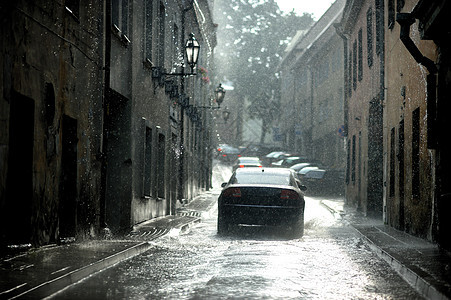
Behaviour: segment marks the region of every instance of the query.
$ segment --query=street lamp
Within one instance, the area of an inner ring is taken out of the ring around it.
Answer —
[[[220,106],[224,99],[226,90],[222,87],[222,84],[219,84],[217,88],[216,88],[214,92],[215,96],[215,100],[218,105],[219,106],[199,106],[196,108],[213,109],[220,109]]]
[[[214,90],[216,102],[218,103],[218,108],[219,108],[224,99],[225,95],[225,89],[223,88],[221,82],[218,87]]]
[[[222,113],[224,121],[225,121],[226,124],[230,115],[230,111],[226,108]]]
[[[193,33],[191,33],[188,40],[186,41],[185,48],[188,66],[189,65],[191,68],[192,75],[197,64],[200,48],[200,46],[198,42],[195,38]]]
[[[163,66],[157,67],[152,67],[152,78],[160,78],[166,76],[187,76],[198,75],[194,71],[198,62],[199,53],[200,51],[200,47],[199,43],[195,38],[193,33],[190,33],[189,37],[185,44],[185,51],[187,63],[191,69],[191,73],[184,73],[186,72],[178,73],[166,73]]]

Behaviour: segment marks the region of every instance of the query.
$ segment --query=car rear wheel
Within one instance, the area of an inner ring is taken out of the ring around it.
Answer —
[[[223,218],[219,217],[218,216],[217,229],[218,234],[224,234],[228,233],[229,229],[229,224]]]
[[[303,216],[299,218],[299,220],[292,225],[292,230],[291,232],[293,237],[295,238],[299,238],[303,236],[304,234],[304,220]]]

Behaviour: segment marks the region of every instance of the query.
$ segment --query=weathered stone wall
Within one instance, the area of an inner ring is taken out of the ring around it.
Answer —
[[[44,244],[60,239],[61,211],[61,203],[66,200],[61,198],[62,154],[63,129],[62,124],[63,116],[68,116],[75,120],[77,125],[73,134],[77,141],[74,150],[77,156],[74,184],[76,207],[73,212],[73,219],[69,223],[74,234],[91,234],[96,225],[98,212],[100,167],[95,155],[100,150],[102,105],[102,7],[101,3],[85,7],[81,6],[79,11],[71,12],[58,2],[48,1],[18,1],[2,7],[2,57],[7,58],[2,61],[2,123],[7,126],[2,126],[2,161],[6,163],[11,155],[9,145],[11,138],[21,140],[21,136],[9,136],[11,132],[7,125],[10,121],[9,109],[12,101],[20,101],[24,97],[31,99],[34,110],[32,167],[32,200],[25,210],[30,209],[31,223],[18,232],[16,237],[4,232],[13,241],[20,235],[20,240],[29,238],[35,244]],[[8,207],[21,197],[17,189],[11,191],[7,198],[2,187],[2,206]],[[2,169],[1,186],[5,187],[8,167]],[[22,215],[20,211],[5,211],[1,213],[16,216]]]

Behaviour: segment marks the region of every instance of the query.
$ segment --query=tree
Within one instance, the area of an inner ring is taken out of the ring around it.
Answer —
[[[284,51],[290,40],[298,30],[309,28],[313,22],[312,16],[308,13],[300,17],[293,12],[286,14],[282,13],[274,0],[261,1],[257,0],[231,0],[215,2],[215,16],[219,26],[217,34],[218,38],[217,55],[217,66],[223,77],[233,82],[236,93],[240,99],[247,99],[250,103],[251,114],[248,113],[248,117],[262,120],[262,134],[261,141],[263,142],[267,131],[277,116],[279,87],[278,77],[275,71],[283,57]]]

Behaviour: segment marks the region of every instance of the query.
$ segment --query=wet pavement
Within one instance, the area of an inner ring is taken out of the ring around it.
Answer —
[[[210,214],[217,198],[217,194],[206,192],[194,199],[183,208],[179,210],[176,216],[169,216],[156,219],[137,225],[124,239],[87,241],[58,246],[54,245],[26,251],[11,257],[5,257],[1,259],[0,280],[0,299],[11,299],[18,298],[29,299],[44,298],[82,279],[122,261],[143,253],[149,250],[152,246],[151,241],[164,235],[181,233],[188,230],[197,223],[201,222],[203,215]],[[378,220],[369,220],[359,216],[352,210],[345,207],[342,199],[323,199],[321,203],[344,222],[348,222],[363,238],[374,252],[382,258],[422,295],[428,299],[451,299],[451,257],[448,253],[441,251],[436,245],[390,228],[384,225]]]
[[[427,299],[451,299],[451,253],[441,250],[437,245],[387,226],[383,224],[382,220],[369,219],[360,215],[350,208],[345,208],[343,200],[322,200],[322,204],[326,206],[332,211],[340,215],[356,229],[360,233],[367,243],[370,248],[381,258],[385,260],[397,273]]]

